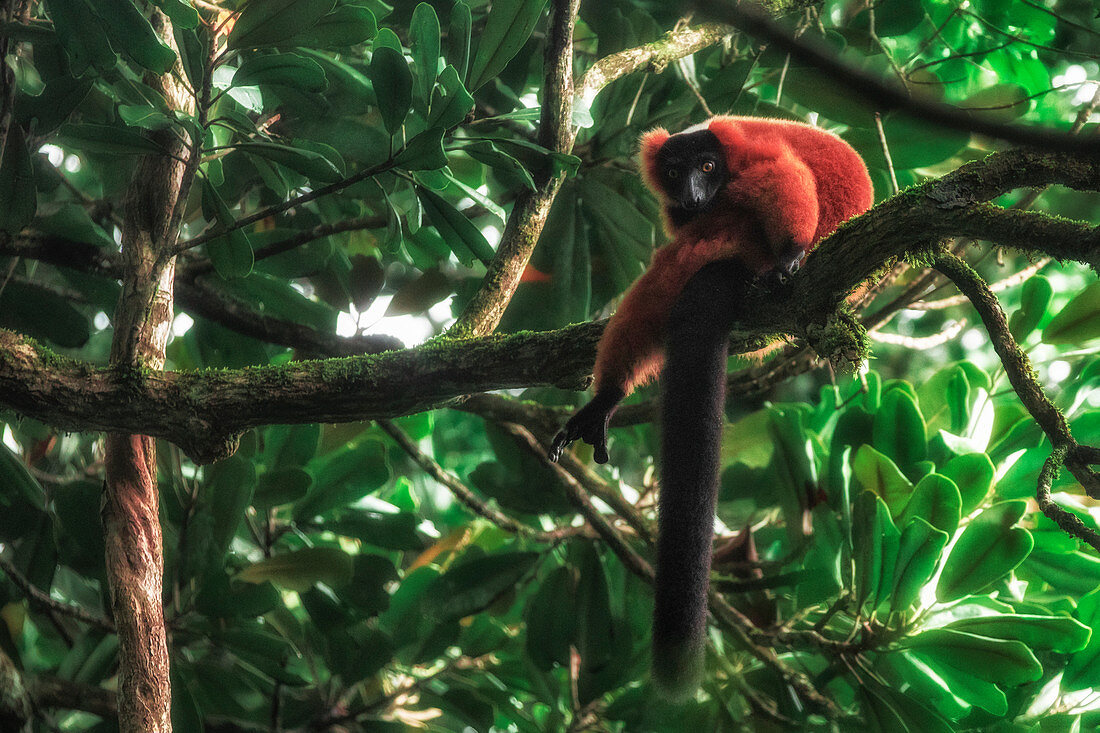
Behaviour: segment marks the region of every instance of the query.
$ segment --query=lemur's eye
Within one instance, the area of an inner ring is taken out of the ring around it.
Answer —
[[[705,173],[709,173],[713,171],[715,167],[714,163],[710,161],[705,161],[701,166],[701,170]]]
[[[670,168],[666,171],[669,178],[674,179],[678,177],[679,171],[675,168]]]

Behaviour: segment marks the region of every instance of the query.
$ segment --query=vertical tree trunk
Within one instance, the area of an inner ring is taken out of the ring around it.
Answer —
[[[122,733],[163,733],[171,730],[169,663],[162,602],[162,540],[158,512],[155,440],[147,436],[110,434],[106,437],[106,479],[102,510],[111,605],[119,639],[119,728]],[[147,155],[138,162],[127,195],[122,234],[123,290],[115,311],[111,361],[121,380],[142,379],[144,370],[162,370],[173,313],[173,284],[175,260],[168,254],[177,237],[172,213],[182,204],[195,170],[186,163],[191,152],[176,129],[162,132],[156,142],[172,155]],[[162,92],[171,107],[190,112],[194,101],[170,74],[160,76],[146,75],[145,82]],[[168,19],[155,10],[152,24],[163,41],[175,48]],[[177,64],[178,79],[185,77]]]

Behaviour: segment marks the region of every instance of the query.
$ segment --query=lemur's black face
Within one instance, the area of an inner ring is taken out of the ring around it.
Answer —
[[[711,131],[706,129],[688,133],[682,133],[671,136],[658,152],[657,159],[661,185],[671,201],[671,215],[675,224],[680,225],[710,207],[718,193],[728,180],[729,174],[719,140]]]

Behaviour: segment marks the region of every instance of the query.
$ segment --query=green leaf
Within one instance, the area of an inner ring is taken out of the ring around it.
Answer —
[[[93,12],[92,7],[86,0],[46,0],[45,5],[47,13],[53,22],[55,31],[71,63],[72,71],[75,75],[82,75],[90,66],[102,71],[113,68],[118,60],[98,16]]]
[[[534,566],[541,558],[541,554],[536,552],[509,552],[482,556],[460,562],[431,582],[424,596],[423,612],[436,621],[441,622],[459,619],[482,611],[502,594],[512,589]]]
[[[474,92],[491,79],[497,76],[526,43],[545,5],[545,0],[496,0],[479,40],[477,52],[469,72],[468,88]]]
[[[426,109],[430,100],[437,75],[440,52],[440,24],[434,8],[426,2],[421,2],[414,9],[409,26],[411,52],[416,71],[417,87],[417,96],[423,105],[420,109]]]
[[[245,142],[236,145],[236,149],[249,155],[254,155],[284,166],[299,173],[307,178],[325,183],[332,183],[342,178],[342,173],[328,157],[312,150],[275,143],[261,142]]]
[[[979,678],[968,670],[962,670],[943,662],[940,658],[913,653],[906,653],[914,663],[934,674],[951,693],[955,697],[967,704],[981,708],[998,717],[1005,715],[1008,709],[1006,694],[993,683]]]
[[[1100,282],[1094,280],[1082,291],[1075,296],[1047,325],[1042,332],[1042,342],[1049,344],[1059,344],[1080,345],[1100,335]]]
[[[269,581],[290,590],[305,592],[317,583],[323,583],[333,588],[337,588],[351,581],[354,571],[353,560],[351,556],[339,549],[328,547],[316,547],[302,549],[271,557],[246,567],[237,574],[236,579],[250,583],[259,584]]]
[[[444,133],[443,128],[432,128],[421,133],[408,142],[403,150],[399,152],[394,161],[395,167],[411,171],[422,170],[432,170],[442,168],[447,165],[447,159],[442,147],[442,140]]]
[[[121,49],[138,64],[156,73],[167,73],[175,63],[176,55],[172,48],[162,42],[148,21],[131,0],[96,0],[94,7],[109,34],[115,42],[116,47]]]
[[[425,187],[418,186],[417,194],[429,218],[461,263],[466,266],[471,266],[476,259],[488,266],[495,253],[477,227],[449,203],[441,197]]]
[[[258,510],[264,510],[296,501],[305,496],[312,484],[312,476],[307,472],[299,468],[292,467],[270,471],[261,475],[258,480],[252,503]]]
[[[498,219],[501,223],[502,227],[507,224],[507,214],[503,207],[487,195],[468,185],[451,173],[449,169],[445,169],[440,172],[451,184],[456,187],[482,207],[490,214]]]
[[[905,390],[893,389],[883,395],[882,402],[874,417],[873,436],[873,444],[876,449],[890,458],[902,469],[906,469],[927,457],[927,442],[924,420],[913,398]]]
[[[1027,113],[1031,104],[1030,96],[1026,88],[1018,84],[1010,82],[1004,82],[981,88],[966,99],[958,103],[959,107],[970,111],[975,117],[989,121],[1003,123],[1010,122]]]
[[[471,157],[485,164],[506,174],[517,176],[522,183],[531,191],[536,190],[536,185],[530,172],[514,157],[496,147],[493,142],[486,140],[462,147],[462,151]]]
[[[1036,576],[1059,591],[1077,596],[1088,593],[1100,586],[1100,559],[1078,552],[1062,554],[1036,550],[1027,559],[1026,563],[1020,568],[1020,572],[1030,576]]]
[[[451,128],[463,121],[474,106],[473,98],[463,85],[456,70],[453,66],[448,65],[439,76],[439,84],[432,93],[428,122],[429,127]]]
[[[1100,686],[1100,635],[1094,635],[1084,649],[1072,655],[1065,668],[1062,680],[1062,689],[1067,691],[1091,688]]]
[[[392,136],[399,130],[410,108],[412,95],[412,75],[403,55],[389,47],[380,47],[376,44],[369,67],[369,76],[372,83],[382,119],[387,130]]]
[[[452,279],[437,268],[432,268],[400,287],[394,295],[384,314],[387,317],[391,316],[422,313],[454,293],[455,288]]]
[[[93,84],[93,80],[90,76],[83,79],[70,76],[62,76],[49,80],[38,95],[20,94],[16,96],[16,117],[25,129],[33,129],[36,135],[42,136],[51,132],[68,119],[74,111],[86,98]]]
[[[1038,326],[1042,320],[1046,317],[1050,303],[1053,298],[1053,287],[1046,277],[1039,275],[1030,278],[1025,282],[1021,291],[1020,306],[1012,315],[1009,322],[1011,335],[1019,342],[1024,341]]]
[[[278,425],[269,426],[263,433],[264,459],[270,471],[288,468],[300,468],[316,455],[321,429],[319,425],[318,424]]]
[[[335,7],[335,0],[255,0],[247,4],[235,24],[227,42],[227,49],[257,48],[282,43],[311,28]]]
[[[83,124],[64,124],[59,127],[57,140],[63,146],[69,146],[86,152],[113,155],[129,155],[162,154],[161,149],[151,140],[137,131],[125,127],[87,123]]]
[[[196,9],[184,0],[149,0],[152,4],[159,8],[171,21],[174,27],[185,29],[195,29],[199,23],[199,15]]]
[[[4,490],[0,495],[0,506],[7,510],[11,505],[11,499],[17,497],[21,502],[38,509],[45,509],[44,493],[42,488],[21,460],[4,444],[0,442],[0,485],[4,486]]]
[[[371,10],[360,5],[341,4],[309,28],[295,34],[290,40],[292,44],[315,49],[324,48],[342,48],[359,44],[375,37],[378,31],[376,17]]]
[[[171,127],[174,123],[173,119],[159,110],[149,105],[120,105],[118,109],[119,117],[129,126],[149,130],[162,130]]]
[[[933,526],[951,535],[956,531],[961,517],[961,499],[959,490],[952,480],[944,476],[932,473],[921,479],[916,486],[902,516],[901,523],[905,524],[914,518],[918,517],[926,520]]]
[[[892,611],[902,611],[908,608],[919,599],[920,592],[933,575],[943,550],[949,539],[949,535],[933,526],[922,518],[916,517],[908,522],[900,538],[897,562],[895,566],[895,581],[890,598]]]
[[[386,610],[390,603],[390,596],[386,589],[387,585],[398,579],[398,573],[392,562],[384,556],[366,553],[360,553],[354,557],[354,572],[352,582],[338,591],[338,595],[361,613],[370,616],[374,616]]]
[[[342,511],[335,519],[326,523],[326,527],[339,534],[357,538],[368,544],[387,549],[398,550],[422,550],[426,543],[417,530],[420,520],[416,514],[409,512],[397,512],[389,513],[357,509]]]
[[[205,248],[218,274],[226,280],[245,277],[251,272],[254,262],[254,256],[250,240],[242,227],[206,242]],[[218,230],[224,230],[234,224],[234,219],[228,207],[208,178],[202,177],[202,204],[204,217],[213,222]]]
[[[573,642],[576,629],[576,595],[572,572],[567,567],[557,567],[542,581],[527,606],[525,614],[525,647],[527,655],[539,670],[549,671],[557,664],[567,668],[570,661],[570,647]]]
[[[372,45],[372,52],[384,47],[392,49],[399,54],[403,54],[403,47],[401,41],[395,32],[390,28],[386,27],[380,29]]]
[[[966,595],[980,592],[1013,570],[1029,556],[1035,542],[1026,529],[1010,526],[1018,520],[1026,507],[1023,501],[1000,504],[985,511],[964,530],[955,544],[943,569],[936,592],[937,599],[943,602],[958,599]]]
[[[875,662],[876,670],[893,689],[905,689],[907,694],[919,700],[947,718],[957,720],[970,712],[970,706],[956,696],[942,678],[938,675],[923,661],[904,651],[893,651],[877,656]]]
[[[33,220],[37,207],[37,193],[31,157],[20,125],[12,124],[9,130],[0,165],[0,223],[0,230],[15,234]]]
[[[852,462],[853,475],[864,489],[874,492],[885,501],[893,516],[900,515],[912,494],[913,486],[891,459],[876,450],[869,445],[860,445]]]
[[[47,340],[59,346],[71,348],[81,347],[89,340],[91,333],[88,317],[75,308],[65,297],[30,283],[9,281],[0,295],[0,328],[8,328],[41,340]]]
[[[289,640],[269,632],[256,625],[218,630],[213,636],[212,640],[217,646],[257,669],[265,675],[286,685],[297,686],[308,684],[308,670]],[[291,670],[295,666],[300,668],[300,674]]]
[[[1035,681],[1042,676],[1042,666],[1028,647],[1019,641],[995,639],[968,633],[941,628],[928,630],[901,640],[899,644],[923,657],[989,682],[1013,686]]]
[[[966,147],[970,139],[969,133],[945,129],[900,113],[884,116],[883,128],[895,170],[905,170],[930,166],[949,160]],[[877,132],[872,128],[847,131],[844,136],[863,156],[869,167],[885,170],[887,166]]]
[[[1061,654],[1073,653],[1085,648],[1091,636],[1091,629],[1078,621],[1064,616],[1046,616],[1019,614],[1007,614],[992,616],[979,616],[961,619],[953,622],[944,628],[992,638],[1021,641],[1033,650],[1054,652]]]
[[[333,509],[350,505],[384,485],[390,476],[390,470],[385,458],[385,447],[379,440],[368,440],[362,443],[347,447],[311,461],[308,467],[314,477],[313,487],[307,496],[295,505],[293,514],[296,519],[303,520],[324,514]]]
[[[286,86],[308,92],[321,92],[327,88],[327,80],[323,69],[315,60],[293,53],[266,54],[247,57],[234,73],[232,82],[233,86]]]
[[[227,551],[251,501],[256,482],[256,474],[255,467],[251,460],[235,456],[215,463],[208,468],[205,477],[205,490],[206,498],[210,505],[213,521],[212,541],[215,549],[222,555]]]
[[[989,457],[983,453],[970,453],[953,458],[942,468],[942,474],[953,481],[957,486],[961,499],[961,514],[966,515],[979,506],[992,489],[995,476],[995,468]]]
[[[197,89],[202,87],[206,72],[206,41],[208,35],[204,26],[192,30],[186,29],[179,25],[174,25],[173,33],[180,56],[182,65],[187,78],[193,88]]]
[[[900,534],[890,518],[886,506],[879,497],[868,491],[860,493],[854,504],[852,524],[852,544],[855,573],[856,597],[860,605],[869,603],[872,610],[877,606],[883,578],[892,578],[898,555]]]
[[[615,651],[616,624],[612,614],[610,592],[607,573],[594,547],[589,542],[569,548],[576,567],[577,580],[576,597],[576,646],[585,670],[598,670],[613,660]]]
[[[467,76],[471,42],[472,22],[472,15],[469,6],[464,2],[460,0],[452,6],[451,10],[447,40],[446,59],[456,69],[459,80],[465,80]]]

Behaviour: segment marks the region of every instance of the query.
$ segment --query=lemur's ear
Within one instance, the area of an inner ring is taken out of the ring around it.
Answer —
[[[667,130],[661,127],[657,127],[643,134],[640,140],[640,153],[641,171],[644,181],[651,190],[660,197],[665,196],[660,183],[660,173],[658,169],[658,152],[665,143],[671,136]]]

